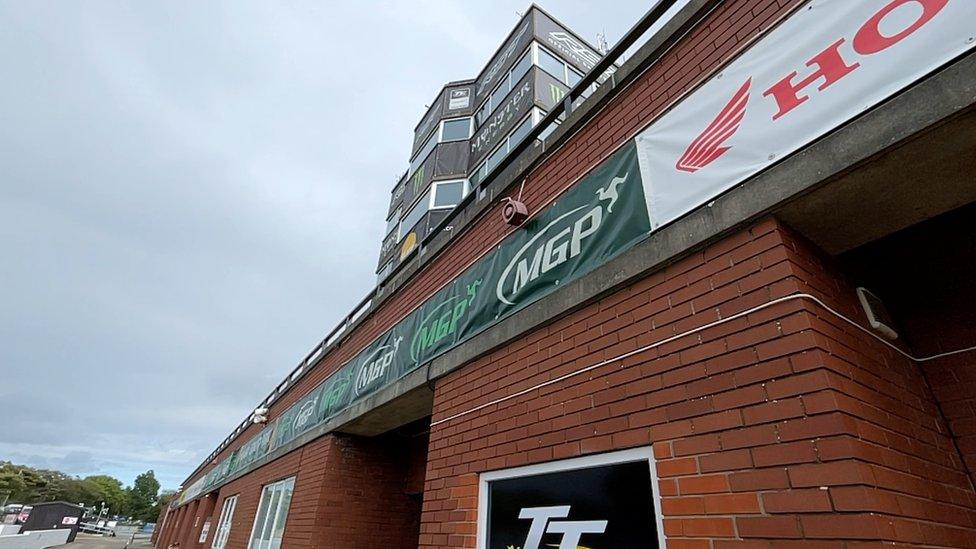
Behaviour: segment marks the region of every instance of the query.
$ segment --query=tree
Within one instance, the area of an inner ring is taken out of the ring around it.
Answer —
[[[127,510],[126,507],[127,499],[126,494],[121,481],[108,475],[93,475],[85,478],[84,480],[93,484],[98,487],[101,495],[99,502],[104,502],[109,510],[110,514],[125,514]]]
[[[150,470],[145,473],[138,475],[135,480],[132,487],[127,490],[127,510],[129,515],[138,520],[150,522],[154,521],[157,515],[153,515],[153,510],[158,500],[158,495],[160,484],[156,479],[153,470]]]
[[[163,509],[164,508],[169,505],[172,500],[176,495],[175,491],[168,490],[160,493],[156,503],[153,507],[149,514],[153,518],[149,519],[146,519],[145,522],[153,522],[157,521]]]
[[[6,495],[8,503],[32,504],[41,502],[61,500],[73,503],[81,503],[88,506],[97,506],[104,501],[114,513],[121,514],[127,501],[126,495],[122,488],[122,483],[115,478],[105,475],[97,475],[82,479],[64,474],[58,471],[39,469],[0,461],[0,500]]]
[[[38,470],[25,466],[16,465],[9,462],[0,462],[0,491],[9,492],[8,499],[9,503],[32,503],[40,501],[49,501],[52,495],[56,494],[56,488],[50,485],[58,479],[49,471]]]
[[[79,504],[87,507],[96,506],[104,500],[102,491],[99,485],[91,481],[74,478],[69,478],[61,481],[58,495],[55,499],[66,501],[70,503]]]

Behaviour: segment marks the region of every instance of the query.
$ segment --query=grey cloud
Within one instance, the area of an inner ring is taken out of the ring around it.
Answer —
[[[406,162],[413,127],[443,82],[476,75],[528,2],[248,2],[0,2],[0,65],[5,69],[0,99],[0,396],[4,425],[0,434],[0,457],[80,474],[110,473],[129,483],[140,471],[153,467],[167,488],[175,486],[370,288],[390,189]],[[619,3],[610,14],[597,3],[553,2],[545,7],[590,38],[603,29],[622,33],[647,7],[642,2]]]

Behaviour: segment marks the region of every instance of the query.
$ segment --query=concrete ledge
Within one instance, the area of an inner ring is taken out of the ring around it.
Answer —
[[[322,359],[343,345],[346,339],[363,324],[369,321],[382,304],[401,288],[407,284],[456,237],[485,213],[495,202],[497,198],[507,193],[532,169],[544,161],[551,151],[558,149],[581,127],[648,67],[654,63],[696,23],[722,2],[719,0],[692,0],[683,7],[615,72],[613,78],[602,85],[585,101],[542,143],[535,142],[513,158],[507,166],[495,176],[481,194],[469,202],[462,202],[450,222],[452,231],[440,231],[430,236],[407,261],[401,264],[382,286],[377,287],[369,309],[346,327],[345,331],[320,353],[316,363],[308,367],[291,382],[288,390],[315,368]],[[188,476],[187,484],[211,461],[205,461]]]
[[[66,544],[71,531],[67,529],[37,530],[19,534],[0,536],[0,549],[42,549]]]
[[[230,482],[330,432],[366,435],[376,435],[428,415],[433,403],[432,381],[456,370],[531,330],[537,329],[579,308],[621,288],[626,283],[645,276],[826,185],[896,145],[923,134],[976,106],[976,53],[970,53],[961,59],[755,177],[735,187],[713,201],[649,235],[644,241],[592,272],[572,282],[419,368],[400,380],[347,408],[332,418],[272,452],[222,483]]]

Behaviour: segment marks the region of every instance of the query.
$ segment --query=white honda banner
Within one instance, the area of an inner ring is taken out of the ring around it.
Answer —
[[[874,106],[976,45],[976,0],[810,0],[721,71],[635,138],[653,228],[669,223]]]

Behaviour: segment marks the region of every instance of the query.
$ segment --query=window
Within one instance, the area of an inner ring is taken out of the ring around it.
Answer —
[[[224,549],[226,545],[231,527],[238,496],[234,495],[225,499],[223,505],[215,535],[212,544],[212,549]]]
[[[491,94],[490,102],[491,106],[491,111],[496,110],[502,103],[505,97],[509,93],[510,89],[509,85],[507,80],[504,80],[502,84]]]
[[[247,549],[279,549],[281,545],[283,534],[294,486],[295,477],[264,486],[262,493],[258,513],[256,517],[249,544]]]
[[[530,114],[507,136],[502,140],[500,145],[470,175],[471,188],[477,188],[492,170],[519,144],[544,117],[546,113],[540,109],[534,108]],[[541,139],[550,133],[556,126],[552,125],[550,129],[545,130]]]
[[[525,75],[530,70],[532,63],[531,49],[525,52],[525,53],[513,67],[511,71],[510,86],[514,87]]]
[[[582,78],[582,74],[578,72],[578,71],[571,67],[567,66],[568,72],[568,79],[566,83],[568,84],[570,88],[574,87]]]
[[[427,158],[430,153],[437,144],[437,132],[433,132],[424,144],[411,162],[408,174],[408,177],[412,176],[414,173]]]
[[[486,166],[487,172],[491,172],[501,161],[508,154],[507,139],[497,150],[490,154],[486,162]]]
[[[550,53],[546,50],[540,47],[538,50],[538,56],[539,66],[544,70],[559,80],[565,83],[567,79],[566,74],[566,66],[564,62]]]
[[[441,142],[469,139],[471,132],[471,118],[459,118],[461,119],[445,120],[442,126]]]
[[[465,180],[457,180],[455,181],[449,181],[439,182],[434,184],[434,193],[431,208],[444,208],[456,206],[461,200],[465,193]]]
[[[522,141],[531,130],[534,124],[531,116],[529,116],[513,130],[509,138],[509,150]]]
[[[390,217],[387,222],[386,232],[384,234],[388,235],[398,228],[399,224],[400,216],[402,209],[398,208]]]
[[[417,223],[419,223],[428,210],[430,195],[429,197],[430,190],[428,190],[418,201],[414,207],[410,211],[403,219],[400,232],[401,237],[411,231]]]
[[[476,123],[479,127],[490,115],[491,109],[490,101],[485,101],[482,106],[479,110],[476,115]]]
[[[489,96],[478,110],[475,117],[475,122],[476,126],[480,126],[485,123],[493,111],[500,105],[503,100],[519,81],[528,72],[532,65],[532,50],[533,46],[531,43],[519,60],[513,65],[512,69],[501,78],[500,82],[496,88]]]
[[[538,547],[627,547],[664,548],[666,544],[655,460],[651,448],[645,447],[483,473],[479,475],[477,523],[477,547],[500,547],[527,546],[531,543]],[[526,540],[531,526],[537,537]],[[518,517],[532,514],[531,521]],[[581,515],[592,520],[579,521]],[[525,513],[526,508],[535,512]]]
[[[377,284],[378,284],[385,280],[388,275],[392,272],[394,262],[391,260],[382,267],[377,274]]]

